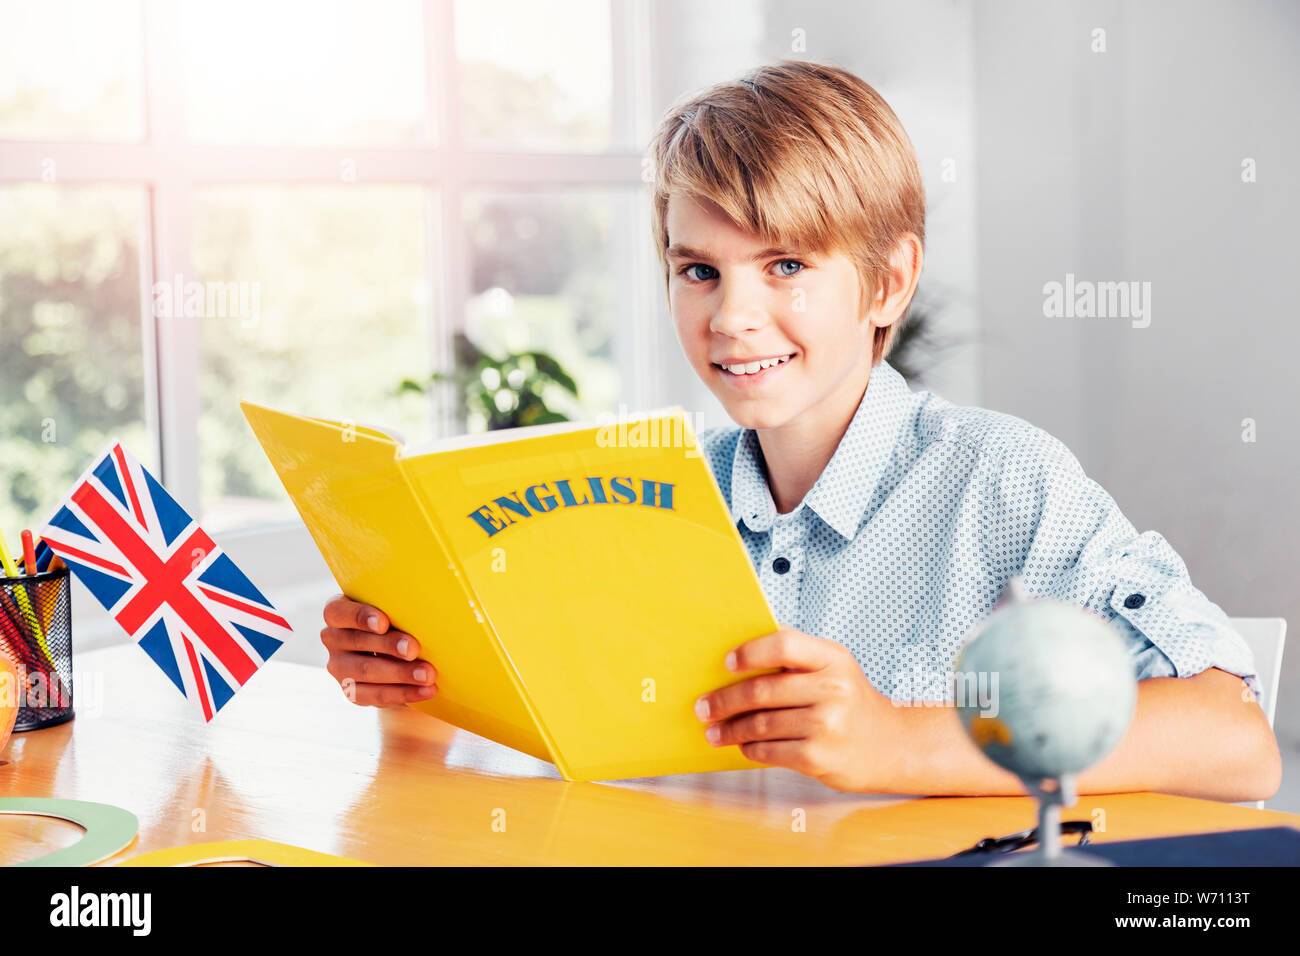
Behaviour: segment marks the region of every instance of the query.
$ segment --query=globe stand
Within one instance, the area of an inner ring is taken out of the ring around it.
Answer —
[[[1009,854],[988,865],[995,866],[1112,866],[1112,862],[1086,852],[1061,846],[1060,839],[1061,807],[1073,806],[1077,801],[1074,773],[1067,773],[1056,779],[1056,788],[1050,791],[1030,780],[1021,779],[1032,796],[1038,801],[1038,847]]]

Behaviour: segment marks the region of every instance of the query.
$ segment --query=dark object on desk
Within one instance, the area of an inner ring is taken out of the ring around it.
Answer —
[[[1300,866],[1300,829],[1285,827],[1269,827],[1097,844],[1089,843],[1085,852],[1101,857],[1118,866],[1154,866],[1167,867]],[[1005,856],[997,852],[968,854],[934,860],[892,865],[897,866],[984,866]]]
[[[1000,838],[984,838],[973,846],[956,854],[952,857],[974,856],[987,860],[998,855],[1005,854],[1036,845],[1038,841],[1038,827]],[[1079,834],[1077,846],[1091,845],[1090,835],[1093,831],[1091,819],[1078,821],[1061,821],[1060,826],[1061,836],[1066,837],[1072,834]]]

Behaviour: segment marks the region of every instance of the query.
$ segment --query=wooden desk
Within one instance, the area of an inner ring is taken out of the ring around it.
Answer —
[[[138,647],[122,645],[77,657],[76,719],[61,726],[14,736],[0,756],[0,797],[47,796],[118,804],[141,819],[137,841],[108,864],[151,850],[190,843],[261,838],[380,864],[851,864],[897,862],[952,854],[986,836],[1000,836],[1036,825],[1029,798],[917,798],[840,794],[798,774],[777,768],[599,783],[564,783],[552,767],[409,709],[383,711],[351,705],[324,669],[272,661],[207,727]],[[1084,796],[1063,817],[1081,820],[1102,809],[1105,829],[1095,842],[1204,831],[1300,824],[1300,815],[1156,794]],[[75,842],[81,830],[69,823],[32,816],[0,816],[0,864],[30,858]]]

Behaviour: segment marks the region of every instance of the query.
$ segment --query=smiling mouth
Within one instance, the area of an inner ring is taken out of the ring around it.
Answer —
[[[757,376],[769,369],[779,367],[789,363],[797,353],[790,353],[785,355],[753,362],[731,364],[711,363],[713,367],[735,377],[742,377]]]

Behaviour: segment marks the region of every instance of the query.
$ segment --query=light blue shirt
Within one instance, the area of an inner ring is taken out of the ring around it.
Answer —
[[[1030,595],[1084,605],[1110,622],[1126,642],[1138,678],[1192,676],[1214,666],[1245,678],[1259,696],[1252,654],[1223,611],[1191,583],[1183,560],[1158,532],[1137,532],[1107,492],[1088,476],[1063,442],[1012,414],[955,405],[929,391],[912,392],[898,371],[882,360],[871,372],[867,390],[832,458],[802,502],[788,514],[776,514],[755,431],[733,427],[704,429],[699,442],[745,544],[777,622],[846,645],[878,692],[897,699],[952,701],[951,671],[967,632],[989,612],[1009,578],[1019,572]]]

